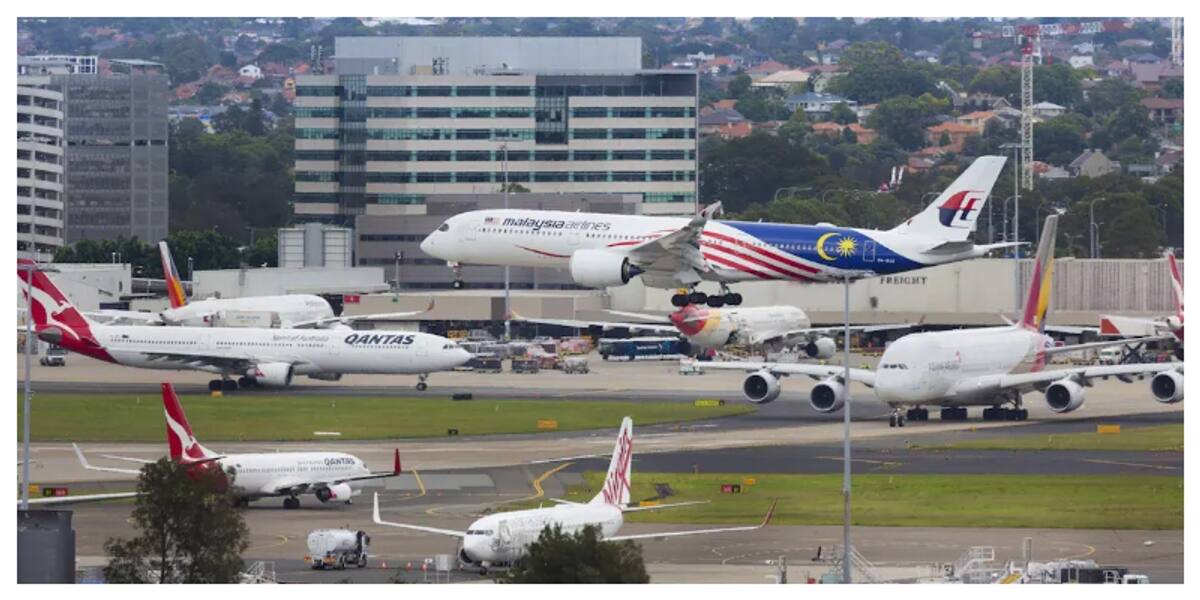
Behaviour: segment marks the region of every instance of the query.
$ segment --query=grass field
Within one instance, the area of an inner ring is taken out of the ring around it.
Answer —
[[[1183,477],[1060,475],[1035,476],[1015,475],[863,475],[853,476],[853,524],[869,526],[1014,527],[1088,529],[1183,529]],[[773,524],[796,525],[839,525],[842,519],[841,475],[759,475],[753,485],[744,485],[747,475],[634,473],[633,500],[654,497],[654,484],[667,483],[676,495],[665,501],[710,500],[709,504],[628,514],[627,519],[632,522],[715,524],[754,524],[761,520],[774,497],[779,499]],[[586,484],[569,489],[567,499],[587,502],[601,486],[604,473],[590,472],[585,475]],[[742,484],[742,494],[721,494],[722,483]]]
[[[1047,435],[1024,434],[955,442],[926,448],[933,449],[1015,450],[1020,451],[1043,450],[1133,451],[1163,451],[1182,452],[1184,448],[1184,429],[1182,423],[1158,426],[1122,428],[1119,434],[1101,434],[1094,432],[1083,432]]]
[[[617,429],[623,416],[631,416],[637,425],[695,420],[753,412],[753,407],[742,403],[715,407],[697,407],[686,403],[544,400],[490,400],[452,401],[447,398],[411,397],[340,397],[255,395],[244,394],[215,398],[207,396],[184,396],[180,397],[195,434],[203,441],[270,441],[315,439],[314,431],[342,433],[336,439],[383,439],[445,436],[448,428],[457,428],[460,435],[537,432],[537,420],[558,420],[558,431],[590,429]],[[115,441],[160,442],[165,440],[163,407],[160,395],[96,394],[38,394],[33,398],[32,441]],[[20,415],[18,408],[18,440]]]

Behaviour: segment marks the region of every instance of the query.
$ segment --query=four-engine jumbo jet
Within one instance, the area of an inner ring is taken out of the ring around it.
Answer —
[[[1129,337],[1166,334],[1175,337],[1176,341],[1175,353],[1177,358],[1183,359],[1184,323],[1184,288],[1181,271],[1176,261],[1173,250],[1168,250],[1164,253],[1172,283],[1172,290],[1176,314],[1156,319],[1143,319],[1110,315],[1102,315],[1099,330],[1101,335]]]
[[[222,377],[209,382],[210,389],[232,391],[239,387],[292,385],[293,375],[306,375],[317,379],[336,380],[343,374],[418,374],[417,390],[427,389],[426,378],[432,372],[449,370],[470,360],[470,354],[456,343],[442,336],[410,331],[354,331],[347,328],[312,330],[210,327],[111,326],[94,324],[76,309],[43,271],[33,272],[32,315],[36,334],[40,339],[90,357],[120,365],[152,369],[205,371]],[[28,300],[27,271],[17,268],[18,281]],[[28,258],[18,262],[29,265]]]
[[[759,525],[754,525],[629,535],[616,535],[624,522],[623,513],[692,505],[702,503],[694,501],[646,506],[630,506],[633,432],[631,418],[625,417],[622,422],[604,483],[600,492],[586,504],[555,499],[556,505],[551,507],[495,513],[476,520],[464,531],[385,521],[381,517],[378,494],[374,498],[373,520],[377,524],[458,538],[461,542],[459,558],[462,563],[487,569],[509,565],[524,556],[529,545],[535,541],[546,526],[560,526],[564,533],[573,533],[589,525],[596,526],[606,541],[653,539],[761,529],[769,522],[775,508],[774,502]]]
[[[702,281],[720,282],[723,294],[710,296],[698,291],[673,296],[673,305],[704,304],[714,307],[741,304],[741,295],[728,291],[728,284],[750,281],[777,280],[800,282],[830,282],[903,272],[934,265],[981,257],[989,251],[1014,244],[975,245],[970,237],[1006,158],[988,155],[977,159],[929,207],[893,229],[885,231],[839,227],[829,224],[801,225],[713,220],[720,204],[712,205],[693,218],[623,215],[515,209],[470,211],[449,218],[423,241],[420,248],[427,254],[447,261],[459,274],[462,264],[469,264],[568,269],[577,285],[596,288],[623,285],[639,274],[648,287],[692,289]]]
[[[207,470],[224,475],[232,474],[234,489],[243,505],[260,498],[284,496],[283,507],[289,509],[300,508],[299,496],[310,493],[321,502],[342,501],[349,503],[352,497],[361,493],[360,481],[400,476],[401,467],[398,448],[395,452],[392,471],[371,472],[359,458],[342,452],[278,452],[222,455],[205,448],[196,439],[172,385],[163,382],[162,391],[170,459],[198,472]],[[84,469],[138,475],[141,470],[92,466],[78,446],[74,445],[77,457]],[[144,464],[152,461],[142,459],[105,455],[109,458]],[[221,479],[228,486],[228,476]],[[105,499],[95,495],[92,499]]]
[[[1052,214],[1045,223],[1021,321],[1009,326],[908,334],[892,343],[881,357],[877,370],[850,369],[849,380],[872,387],[878,399],[892,408],[891,426],[903,426],[905,420],[928,420],[928,411],[923,406],[941,406],[942,420],[966,419],[968,406],[989,406],[983,412],[984,419],[1024,420],[1029,414],[1021,405],[1024,392],[1042,391],[1051,411],[1065,414],[1083,406],[1086,387],[1096,378],[1116,377],[1126,382],[1152,374],[1151,391],[1157,401],[1170,404],[1184,400],[1183,363],[1159,363],[1047,368],[1050,356],[1083,349],[1129,343],[1125,340],[1056,347],[1053,340],[1043,332],[1049,310],[1057,216]],[[845,369],[831,365],[757,363],[753,362],[695,363],[701,369],[736,369],[750,372],[743,385],[743,392],[750,402],[765,403],[775,400],[781,392],[779,376],[804,375],[822,380],[810,392],[810,405],[821,413],[841,410],[846,396]]]
[[[806,313],[797,307],[784,305],[759,307],[715,308],[687,305],[665,316],[619,311],[608,311],[617,316],[641,319],[646,322],[586,321],[562,319],[529,318],[514,314],[512,320],[584,329],[595,327],[606,329],[618,328],[661,333],[678,333],[684,337],[690,347],[680,350],[684,354],[693,354],[693,350],[718,350],[728,345],[746,345],[774,351],[787,346],[799,346],[809,358],[825,359],[835,355],[837,344],[831,336],[841,333],[844,328],[839,326],[813,328]],[[856,333],[873,332],[912,327],[909,325],[851,326],[851,331]]]

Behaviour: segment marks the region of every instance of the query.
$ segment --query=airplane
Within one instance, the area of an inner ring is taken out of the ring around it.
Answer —
[[[510,209],[471,211],[451,217],[423,240],[420,247],[427,254],[446,261],[456,273],[454,288],[462,288],[461,272],[462,264],[568,269],[576,284],[596,288],[619,286],[640,275],[646,286],[665,289],[682,288],[694,291],[672,295],[672,305],[705,304],[714,307],[741,305],[742,295],[729,291],[729,284],[748,281],[779,280],[798,282],[831,282],[904,272],[935,265],[981,257],[991,250],[1017,245],[1013,243],[976,245],[969,238],[1006,159],[1001,156],[987,156],[978,158],[925,210],[888,231],[839,227],[826,223],[802,225],[714,220],[721,203],[711,205],[692,218]],[[703,281],[719,282],[721,294],[708,295],[693,288]]]
[[[1023,394],[1035,390],[1043,393],[1049,409],[1056,413],[1069,413],[1084,405],[1085,390],[1095,378],[1115,377],[1125,382],[1151,375],[1151,392],[1160,403],[1175,403],[1183,400],[1183,363],[1123,364],[1119,365],[1048,368],[1048,359],[1056,354],[1128,343],[1126,339],[1056,347],[1053,339],[1043,332],[1049,310],[1057,216],[1052,214],[1045,223],[1021,320],[1005,326],[907,334],[890,344],[880,359],[877,370],[849,369],[849,379],[873,388],[876,397],[893,409],[888,424],[902,427],[906,420],[928,420],[928,410],[923,406],[941,406],[941,420],[966,420],[968,406],[985,406],[983,420],[1025,420],[1029,415],[1022,402]],[[821,381],[810,392],[810,405],[817,411],[830,414],[844,406],[847,384],[844,367],[831,365],[758,363],[754,362],[695,363],[696,368],[741,370],[751,373],[743,382],[743,393],[750,402],[761,404],[775,400],[781,393],[780,376],[805,375]]]
[[[562,319],[528,318],[513,313],[511,320],[584,329],[596,326],[606,330],[616,328],[663,333],[674,333],[684,336],[687,346],[680,353],[691,355],[696,350],[718,350],[727,345],[742,344],[774,350],[787,346],[798,345],[809,359],[828,359],[836,353],[837,345],[832,336],[844,331],[843,326],[812,327],[808,316],[802,309],[788,305],[736,308],[707,308],[689,304],[665,316],[621,311],[607,311],[615,315],[640,319],[646,322],[586,321]],[[851,332],[867,333],[911,327],[906,325],[851,326]]]
[[[170,458],[196,473],[207,471],[225,474],[222,485],[233,485],[240,505],[245,506],[256,499],[284,496],[283,509],[295,509],[300,507],[299,495],[311,494],[322,503],[341,501],[349,504],[352,497],[361,494],[360,482],[399,476],[401,471],[399,451],[395,450],[392,471],[371,472],[362,460],[350,454],[339,452],[282,452],[231,454],[218,454],[201,445],[194,435],[178,397],[169,382],[161,385]],[[91,465],[78,445],[72,444],[81,466],[88,470],[139,475],[141,470]],[[144,464],[156,462],[144,459],[106,455],[106,458]]]
[[[604,483],[600,492],[587,503],[577,503],[555,498],[556,506],[494,513],[472,522],[465,531],[453,530],[387,521],[381,518],[378,494],[374,498],[373,520],[377,524],[458,538],[461,543],[458,555],[462,564],[478,566],[484,570],[510,565],[524,556],[529,545],[535,542],[545,527],[560,526],[564,533],[573,533],[588,525],[596,526],[606,541],[654,539],[760,529],[769,523],[775,509],[774,502],[759,525],[628,535],[616,535],[624,522],[624,513],[700,504],[705,502],[694,501],[648,506],[630,506],[631,469],[633,436],[632,419],[626,416],[622,422]]]
[[[391,320],[411,317],[433,309],[432,299],[426,310],[337,317],[326,299],[312,294],[294,294],[232,298],[210,298],[189,301],[166,240],[158,243],[167,292],[169,308],[157,313],[114,309],[88,311],[83,314],[99,323],[107,325],[127,324],[177,326],[209,326],[218,322],[228,324],[268,314],[278,318],[278,328],[325,328],[352,323],[356,321]]]
[[[32,311],[37,338],[74,352],[119,365],[151,369],[204,371],[221,376],[209,382],[210,391],[230,391],[262,385],[286,387],[292,384],[294,374],[317,379],[338,380],[344,374],[418,374],[417,390],[424,391],[429,372],[449,370],[468,361],[472,355],[449,338],[413,331],[357,331],[346,329],[291,330],[232,327],[205,327],[113,326],[94,324],[71,304],[45,273],[34,270],[33,274]],[[18,267],[18,280],[28,302],[30,294],[26,280],[29,272]],[[19,260],[22,265],[33,264],[27,259]]]
[[[1175,315],[1154,319],[1143,319],[1110,315],[1102,315],[1100,322],[1100,335],[1129,337],[1160,334],[1167,334],[1175,337],[1176,342],[1175,356],[1182,360],[1183,356],[1184,326],[1184,288],[1181,271],[1178,266],[1173,250],[1168,250],[1164,253],[1172,283],[1172,288],[1175,307]]]

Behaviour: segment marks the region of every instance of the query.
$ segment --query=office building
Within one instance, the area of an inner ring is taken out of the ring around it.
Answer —
[[[32,55],[18,57],[18,75],[27,75],[47,74],[51,72],[61,72],[85,75],[94,75],[98,73],[98,57],[94,55],[81,56],[77,55]]]
[[[694,212],[697,193],[697,77],[695,72],[641,69],[642,49],[639,38],[520,38],[354,37],[335,40],[335,73],[297,77],[295,217],[302,221],[322,221],[350,226],[357,215],[424,215],[431,200],[442,195],[485,194],[500,192],[506,180],[514,190],[533,193],[638,195],[645,214],[688,214]]]
[[[40,262],[49,262],[64,243],[63,160],[64,146],[62,94],[50,88],[50,76],[19,76],[17,83],[17,249],[19,258],[31,258]]]

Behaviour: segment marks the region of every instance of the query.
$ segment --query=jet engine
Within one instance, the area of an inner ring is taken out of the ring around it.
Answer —
[[[814,410],[823,413],[830,413],[838,411],[844,406],[846,395],[846,386],[835,377],[830,377],[817,384],[810,393],[810,404]]]
[[[1065,378],[1051,384],[1045,391],[1045,399],[1050,409],[1057,413],[1066,413],[1074,411],[1084,405],[1085,395],[1082,385],[1071,379]]]
[[[262,363],[248,370],[247,375],[256,379],[259,384],[271,386],[286,387],[291,385],[293,374],[293,365],[286,363]]]
[[[1151,390],[1156,400],[1161,403],[1172,404],[1183,400],[1184,396],[1184,378],[1182,374],[1177,371],[1172,370],[1160,372],[1151,379]]]
[[[641,273],[641,269],[629,262],[628,258],[620,254],[603,250],[591,249],[583,249],[573,253],[569,262],[569,267],[572,278],[578,285],[594,288],[600,288],[623,285],[629,282],[631,278]]]
[[[826,337],[821,337],[811,341],[804,347],[804,351],[809,358],[820,359],[826,359],[831,357],[836,353],[837,349],[836,343],[832,338]]]
[[[781,392],[781,386],[778,378],[767,369],[762,369],[750,375],[744,380],[743,387],[744,396],[753,404],[767,404],[778,398]]]
[[[339,483],[327,487],[319,488],[315,493],[316,498],[323,503],[331,501],[342,501],[349,500],[353,494],[353,490],[348,483]]]
[[[312,379],[327,381],[338,381],[342,378],[342,373],[332,372],[318,372],[309,374],[308,377]]]

